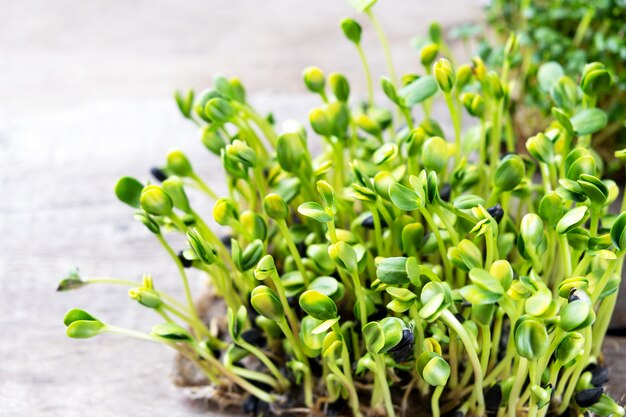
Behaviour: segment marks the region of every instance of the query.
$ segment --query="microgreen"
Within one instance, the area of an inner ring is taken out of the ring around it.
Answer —
[[[116,197],[131,208],[133,217],[149,230],[177,268],[185,298],[182,302],[155,286],[164,278],[147,275],[140,281],[89,276],[73,271],[59,282],[58,291],[68,291],[99,282],[125,286],[132,301],[158,315],[158,324],[148,333],[112,326],[79,309],[69,310],[64,321],[70,338],[88,338],[110,332],[164,344],[192,361],[212,384],[230,395],[250,395],[281,413],[293,405],[320,412],[333,403],[356,416],[378,412],[391,416],[427,395],[433,416],[452,409],[455,414],[544,417],[549,409],[561,414],[569,408],[605,416],[623,416],[625,411],[601,388],[607,379],[591,373],[588,365],[601,363],[601,348],[616,301],[626,244],[626,203],[613,211],[623,185],[605,178],[606,168],[591,140],[612,129],[616,114],[601,101],[604,95],[624,93],[614,83],[613,65],[591,62],[575,73],[558,58],[537,64],[528,53],[529,33],[509,34],[498,59],[478,56],[467,63],[455,64],[439,24],[431,25],[428,39],[415,41],[423,67],[397,78],[384,33],[374,13],[375,0],[355,0],[350,3],[369,20],[383,47],[390,72],[379,82],[385,99],[376,103],[362,33],[371,29],[350,18],[341,22],[342,33],[356,47],[366,75],[367,103],[361,103],[363,86],[351,85],[346,75],[308,66],[303,73],[304,87],[319,101],[307,118],[312,131],[293,121],[279,128],[272,117],[263,116],[249,103],[240,79],[216,76],[212,87],[200,94],[176,92],[175,99],[184,118],[193,121],[215,167],[222,163],[228,186],[219,196],[196,172],[189,158],[178,148],[167,153],[164,166],[154,170],[160,185],[123,176],[115,186]],[[226,319],[207,324],[195,306],[188,275],[190,268],[206,273]],[[530,87],[540,90],[548,122],[524,136],[512,128],[518,99],[537,100]],[[212,220],[194,209],[202,197],[212,202]],[[436,102],[446,105],[449,115],[438,122],[431,114]],[[209,227],[209,220],[229,229],[224,238]],[[172,248],[173,234],[182,234],[187,247]],[[312,155],[307,146],[315,140],[323,144],[320,154]],[[467,40],[475,30],[466,29],[455,36]],[[626,150],[614,155],[623,168]],[[515,97],[519,85],[524,86],[525,97]],[[536,66],[524,74],[517,66]],[[587,40],[584,27],[577,40]]]

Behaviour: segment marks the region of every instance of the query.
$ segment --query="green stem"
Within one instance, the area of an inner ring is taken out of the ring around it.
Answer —
[[[371,210],[374,226],[375,237],[377,252],[377,256],[384,256],[385,254],[383,243],[383,237],[380,216],[376,206],[372,204],[369,205]]]
[[[385,56],[385,58],[391,80],[393,84],[397,86],[397,79],[396,74],[393,63],[392,58],[391,52],[387,38],[382,27],[377,19],[371,9],[367,9],[365,12],[374,27],[378,37]]]
[[[479,417],[484,414],[485,406],[483,392],[483,374],[479,358],[474,348],[472,339],[463,326],[450,311],[446,309],[442,313],[442,319],[458,334],[462,341],[469,358],[474,371],[474,392],[478,405],[476,413]]]
[[[360,44],[356,44],[356,46],[363,68],[366,80],[367,85],[368,99],[368,105],[369,107],[373,106],[374,100],[373,84],[372,80],[371,71],[362,47]]]
[[[447,256],[447,251],[445,247],[444,241],[437,226],[431,216],[429,212],[424,208],[419,208],[419,211],[422,215],[428,224],[433,234],[435,235],[441,258],[444,265],[445,274],[447,282],[451,282],[453,278],[452,270],[452,266]]]
[[[491,331],[489,325],[481,325],[482,339],[481,356],[480,360],[481,364],[481,368],[484,374],[486,374],[488,367],[490,355],[491,347]]]
[[[444,384],[436,387],[432,395],[431,400],[431,405],[432,417],[440,417],[439,400],[444,388]]]
[[[386,368],[383,357],[379,354],[374,355],[374,357],[377,369],[375,373],[379,380],[379,386],[381,387],[385,406],[386,412],[388,417],[395,417],[395,412],[387,379],[386,372]]]
[[[275,365],[263,351],[254,346],[240,338],[235,343],[252,354],[258,358],[268,369],[277,380],[278,381],[279,389],[285,390],[289,388],[290,384],[289,380],[284,377]]]
[[[461,120],[458,113],[453,101],[452,95],[449,93],[445,93],[444,96],[446,103],[448,107],[453,125],[455,137],[455,166],[458,165],[461,158]]]
[[[313,398],[312,393],[313,389],[312,382],[312,378],[308,360],[302,348],[298,339],[294,335],[286,321],[284,319],[276,322],[277,324],[285,335],[292,347],[296,358],[305,367],[303,371],[304,375],[304,385],[305,403],[308,408],[312,407],[313,403]]]
[[[305,287],[308,287],[309,283],[309,279],[308,274],[305,268],[297,248],[290,234],[289,229],[285,220],[283,219],[277,219],[276,223],[280,231],[284,238],[290,252],[302,277]]]
[[[259,115],[253,108],[246,104],[242,106],[238,106],[245,114],[247,116],[254,121],[254,122],[261,130],[273,148],[276,148],[278,139],[278,137],[270,123],[264,118]]]
[[[190,173],[190,177],[198,187],[198,188],[204,192],[210,197],[215,200],[219,200],[217,195],[195,172]]]
[[[197,334],[196,336],[199,336],[203,334],[208,336],[210,334],[203,323],[201,321],[194,303],[189,284],[187,275],[181,262],[177,255],[160,233],[155,235],[163,247],[175,263],[179,272],[183,284],[185,295],[188,305],[188,309],[193,319],[193,323],[190,323]]]
[[[365,327],[367,323],[367,314],[365,298],[364,292],[361,283],[359,275],[357,270],[351,271],[351,274],[355,290],[355,294],[359,305],[359,313],[360,317],[359,318],[361,322],[361,328]]]
[[[595,7],[589,7],[583,17],[580,21],[574,36],[573,44],[577,48],[579,47],[584,37],[595,14]]]
[[[592,330],[590,325],[585,330],[584,339],[584,347],[582,357],[579,356],[570,381],[564,394],[562,402],[557,411],[558,415],[563,414],[569,406],[570,401],[576,387],[576,383],[579,379],[584,369],[588,364],[593,341],[592,338]]]
[[[195,352],[208,362],[210,366],[218,370],[220,374],[224,375],[233,382],[256,397],[265,402],[271,403],[275,401],[275,397],[252,384],[248,381],[237,375],[229,369],[218,360],[197,345],[196,343],[193,347]]]
[[[520,359],[513,386],[509,395],[508,410],[508,417],[516,417],[517,405],[517,401],[521,392],[523,384],[526,379],[527,371],[528,361],[525,357],[520,357]]]
[[[280,384],[273,378],[269,375],[259,372],[236,366],[230,366],[231,371],[236,375],[246,379],[255,381],[263,383],[268,385],[276,390],[281,390]]]
[[[492,123],[491,134],[491,155],[490,159],[491,175],[492,180],[494,179],[496,170],[499,160],[500,155],[501,135],[501,128],[500,123],[502,111],[502,100],[497,100],[494,104]]]

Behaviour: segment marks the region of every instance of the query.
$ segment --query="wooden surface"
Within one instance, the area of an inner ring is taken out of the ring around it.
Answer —
[[[314,63],[327,71],[337,70],[350,74],[354,90],[364,91],[357,55],[341,36],[338,26],[340,18],[353,13],[345,2],[339,0],[193,1],[139,0],[92,0],[86,1],[0,0],[0,335],[0,416],[92,417],[127,416],[176,416],[212,415],[203,408],[187,402],[166,377],[171,372],[173,354],[158,346],[112,336],[80,341],[65,338],[62,316],[69,307],[83,307],[107,322],[147,331],[156,317],[128,300],[125,288],[99,286],[61,294],[54,293],[57,282],[72,266],[79,266],[85,275],[105,275],[123,278],[138,278],[144,273],[152,273],[159,288],[179,294],[174,266],[167,261],[156,241],[132,217],[129,209],[116,201],[111,188],[117,178],[126,174],[146,178],[149,167],[161,163],[167,149],[176,146],[186,151],[199,172],[207,176],[217,189],[222,182],[221,170],[212,170],[216,160],[201,148],[195,128],[181,119],[170,97],[175,88],[208,86],[214,72],[241,76],[256,105],[264,111],[275,110],[280,119],[295,117],[303,120],[314,100],[303,92],[301,69]],[[378,9],[393,45],[397,66],[402,71],[417,67],[417,54],[407,46],[412,35],[424,33],[430,20],[439,20],[445,25],[477,19],[481,15],[476,3],[463,0],[436,2],[420,0],[411,2],[385,1]],[[375,75],[381,75],[385,67],[369,27],[366,39]],[[626,367],[622,361],[613,373],[623,376]],[[193,286],[200,288],[203,282],[196,275]],[[194,193],[194,203],[208,209]]]

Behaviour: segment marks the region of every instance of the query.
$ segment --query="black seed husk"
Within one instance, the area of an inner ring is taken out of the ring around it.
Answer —
[[[504,212],[500,204],[499,203],[487,209],[487,211],[494,219],[498,224],[502,219],[504,214]]]
[[[152,167],[150,170],[151,175],[158,181],[161,182],[165,181],[168,177],[167,175],[161,168],[157,167]]]
[[[595,387],[580,391],[575,394],[575,399],[576,403],[579,407],[586,408],[591,406],[597,402],[600,398],[604,392],[603,388],[599,387]]]
[[[178,257],[181,263],[184,268],[189,268],[192,266],[193,262],[184,257],[183,252],[182,250],[178,252]]]

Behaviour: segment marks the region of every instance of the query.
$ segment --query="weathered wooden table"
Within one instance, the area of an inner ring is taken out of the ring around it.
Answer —
[[[70,293],[55,294],[56,281],[77,264],[85,274],[135,278],[151,272],[160,288],[174,292],[179,291],[174,268],[160,252],[160,246],[113,196],[112,187],[118,177],[125,174],[146,178],[150,166],[162,163],[166,150],[174,145],[186,151],[199,172],[209,177],[217,188],[222,182],[222,171],[211,169],[217,161],[201,147],[195,128],[181,120],[170,94],[176,88],[208,86],[215,72],[241,76],[259,109],[275,110],[280,119],[291,117],[303,120],[315,99],[304,93],[300,70],[310,64],[350,74],[354,91],[365,91],[354,49],[342,38],[338,24],[340,18],[353,13],[342,0],[198,1],[135,0],[131,1],[92,0],[88,1],[0,0],[0,327],[0,416],[58,417],[165,416],[211,415],[204,408],[187,403],[165,377],[171,371],[173,354],[158,346],[112,336],[80,341],[65,338],[62,314],[72,306],[83,307],[108,322],[148,331],[154,316],[128,300],[125,288],[93,287]],[[429,20],[438,20],[447,25],[480,18],[478,5],[464,0],[437,2],[421,0],[412,2],[384,2],[377,8],[393,44],[397,67],[402,71],[417,67],[418,56],[408,45],[412,35],[425,33]],[[369,28],[365,40],[376,77],[384,72],[384,61]],[[623,378],[625,363],[616,363],[613,374]],[[201,288],[202,280],[195,276],[194,287]]]

